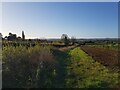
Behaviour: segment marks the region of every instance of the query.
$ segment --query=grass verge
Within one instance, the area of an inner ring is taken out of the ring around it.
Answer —
[[[70,58],[69,65],[67,67],[67,76],[68,74],[66,81],[67,87],[76,88],[114,88],[118,86],[118,74],[117,72],[115,73],[110,72],[108,69],[99,63],[94,61],[94,60],[83,51],[79,48],[76,48],[74,49],[69,52]]]

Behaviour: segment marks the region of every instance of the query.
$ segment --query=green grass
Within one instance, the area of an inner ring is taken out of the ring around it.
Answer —
[[[67,63],[67,59],[69,56],[67,52],[63,52],[59,50],[53,50],[53,54],[55,58],[56,62],[56,67],[55,72],[56,70],[56,75],[55,80],[54,87],[59,88],[65,88],[66,86],[66,81],[65,81],[67,74],[66,68],[68,61]]]
[[[79,48],[76,48],[72,50],[69,53],[70,57],[71,56],[70,60],[70,64],[67,67],[68,78],[66,80],[67,83],[67,87],[80,88],[106,88],[110,87],[108,88],[115,87],[118,83],[118,73],[113,73],[109,72],[109,70],[99,63],[94,61],[94,60]]]
[[[12,46],[7,46],[3,47],[2,58],[3,67],[2,70],[3,70],[2,74],[3,82],[2,80],[3,86],[3,88],[51,88],[97,88],[112,87],[116,87],[118,82],[118,74],[114,72],[114,73],[109,71],[109,70],[99,63],[94,61],[94,60],[79,48],[71,49],[73,50],[70,49],[66,51],[61,51],[56,48],[45,46],[44,46],[37,45],[33,47],[19,46],[14,47]]]

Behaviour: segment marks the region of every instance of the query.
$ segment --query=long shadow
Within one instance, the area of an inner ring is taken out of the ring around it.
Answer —
[[[66,52],[68,51],[62,52],[64,51],[54,50],[53,49],[53,54],[55,57],[56,62],[57,60],[56,69],[56,75],[54,83],[55,81],[55,87],[58,88],[65,88],[66,86],[66,81],[65,81],[67,73],[66,69],[67,63],[68,65],[68,60],[67,60],[69,57],[68,53]]]

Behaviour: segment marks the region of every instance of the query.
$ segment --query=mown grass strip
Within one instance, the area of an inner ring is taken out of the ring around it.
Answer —
[[[94,60],[83,51],[79,48],[76,48],[72,50],[69,53],[70,57],[71,56],[69,60],[70,64],[67,67],[67,74],[68,76],[66,80],[67,87],[80,88],[108,88],[117,87],[118,81],[118,73],[112,73],[105,67],[99,63],[94,61]]]

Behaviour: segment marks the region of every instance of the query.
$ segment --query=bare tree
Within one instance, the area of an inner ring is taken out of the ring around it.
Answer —
[[[67,34],[62,34],[61,39],[64,43],[67,47],[68,46],[70,42],[69,38]]]

